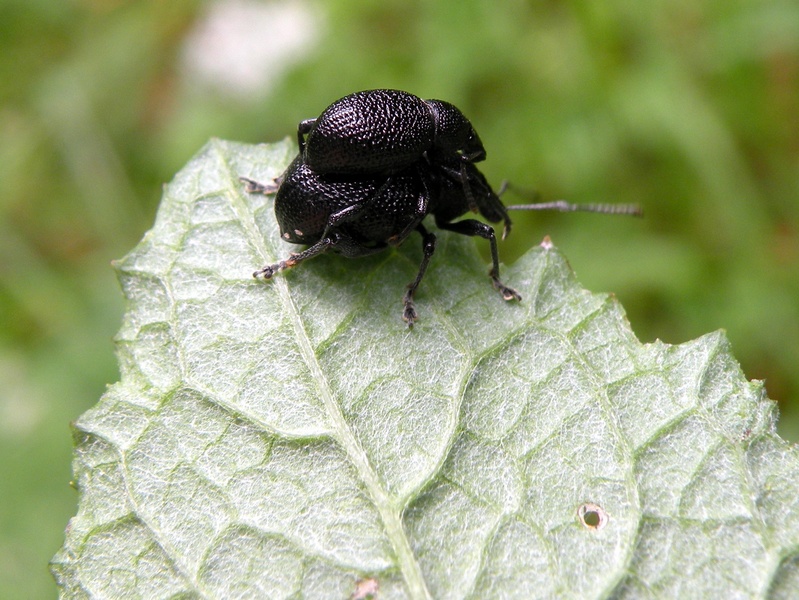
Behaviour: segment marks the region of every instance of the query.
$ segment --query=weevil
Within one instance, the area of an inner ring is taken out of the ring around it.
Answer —
[[[380,89],[358,92],[341,98],[325,109],[318,118],[303,120],[298,127],[298,144],[305,163],[318,174],[334,173],[350,175],[388,174],[400,171],[424,157],[433,163],[454,158],[464,162],[478,162],[485,159],[486,153],[481,141],[468,119],[452,104],[439,100],[425,100],[403,91]]]
[[[436,236],[422,224],[427,215],[433,215],[438,229],[486,239],[490,245],[492,265],[488,275],[505,300],[522,300],[519,292],[501,282],[495,228],[476,219],[455,220],[471,211],[494,223],[503,222],[503,239],[512,229],[508,209],[588,210],[593,212],[641,214],[635,205],[576,205],[562,201],[506,207],[475,164],[485,159],[486,152],[474,128],[457,107],[439,100],[424,100],[399,90],[371,90],[354,93],[331,104],[318,118],[303,120],[298,126],[299,153],[286,170],[273,184],[262,184],[242,176],[249,193],[275,194],[275,212],[283,240],[309,247],[252,274],[265,279],[329,250],[350,257],[366,256],[403,243],[415,230],[422,238],[423,257],[415,277],[404,293],[402,317],[411,328],[419,317],[413,300],[436,247]]]

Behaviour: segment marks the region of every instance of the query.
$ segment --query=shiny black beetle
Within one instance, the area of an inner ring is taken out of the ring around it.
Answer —
[[[430,163],[457,158],[467,162],[477,162],[485,159],[485,149],[471,124],[455,106],[441,100],[423,100],[404,91],[379,89],[353,93],[333,103],[317,118],[302,121],[298,128],[298,144],[306,164],[318,174],[335,173],[349,175],[363,174],[384,175],[401,171],[426,156]]]
[[[299,154],[274,184],[264,185],[243,177],[248,193],[276,194],[275,211],[282,238],[288,242],[309,245],[307,249],[257,271],[252,275],[269,279],[278,272],[330,250],[348,257],[365,256],[402,243],[415,230],[422,236],[423,258],[415,279],[406,287],[402,317],[411,328],[418,317],[413,299],[435,249],[436,237],[421,224],[427,215],[433,215],[437,228],[489,240],[493,262],[488,275],[505,300],[521,300],[520,294],[500,281],[496,236],[493,227],[474,219],[452,221],[468,212],[479,212],[488,222],[504,222],[503,239],[512,226],[506,208],[474,163],[485,159],[485,150],[473,127],[457,108],[443,101],[425,100],[397,90],[371,90],[356,93],[334,102],[318,118],[302,121],[298,127]],[[638,214],[635,206],[577,205],[558,202],[515,206],[507,208],[577,210]]]

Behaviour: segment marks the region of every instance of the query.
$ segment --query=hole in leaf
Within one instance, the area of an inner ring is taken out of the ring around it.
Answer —
[[[584,526],[588,529],[596,531],[603,529],[607,524],[609,517],[608,513],[599,505],[591,503],[585,503],[578,508],[578,517],[583,526]]]

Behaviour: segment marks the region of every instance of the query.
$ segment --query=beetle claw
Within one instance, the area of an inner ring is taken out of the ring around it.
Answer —
[[[492,277],[493,286],[501,293],[505,301],[509,301],[514,300],[519,301],[523,300],[521,296],[516,290],[505,285],[496,277]]]
[[[260,193],[266,195],[270,195],[276,193],[280,184],[280,178],[275,178],[271,184],[264,184],[240,175],[239,180],[245,184],[245,191],[248,193]]]
[[[404,309],[402,317],[405,322],[407,322],[409,328],[412,329],[416,320],[418,319],[418,315],[415,309],[414,302],[406,300]]]
[[[257,279],[259,276],[266,280],[270,279],[281,269],[281,265],[279,263],[277,264],[268,265],[258,270],[253,273],[253,277]]]

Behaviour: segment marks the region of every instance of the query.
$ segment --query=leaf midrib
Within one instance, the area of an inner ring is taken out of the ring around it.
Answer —
[[[412,598],[431,598],[422,574],[402,525],[400,516],[402,507],[395,505],[387,491],[382,485],[363,448],[352,431],[335,399],[331,386],[317,357],[299,311],[291,296],[287,282],[283,277],[278,277],[270,283],[276,287],[284,309],[292,324],[300,353],[316,385],[333,430],[333,438],[338,442],[357,471],[379,513],[387,535],[397,556],[398,565]],[[244,192],[239,184],[238,174],[234,173],[226,157],[226,151],[216,139],[213,146],[219,160],[227,169],[230,184],[228,189],[243,191],[229,194],[231,206],[242,225],[249,242],[256,250],[264,265],[277,259],[269,250],[245,199]]]

